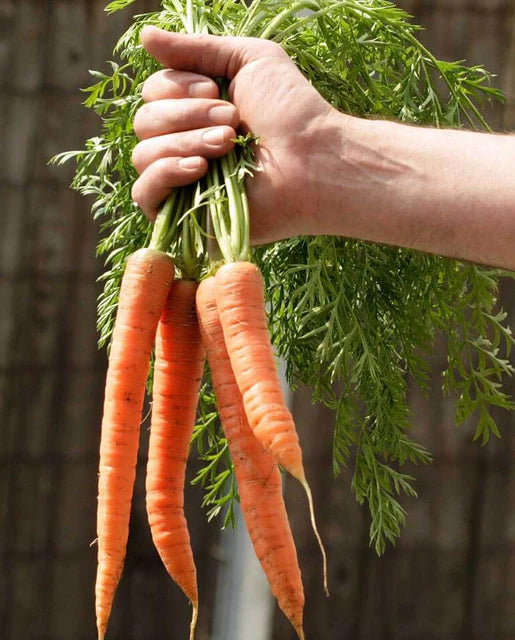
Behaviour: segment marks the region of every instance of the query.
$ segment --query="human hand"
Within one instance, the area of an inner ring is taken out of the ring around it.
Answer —
[[[335,111],[308,82],[279,45],[262,39],[175,34],[146,26],[142,33],[142,45],[167,68],[151,76],[144,85],[143,96],[146,104],[137,112],[134,123],[135,132],[141,141],[134,149],[133,161],[140,175],[133,188],[133,198],[149,217],[153,217],[172,189],[199,180],[207,171],[207,160],[230,152],[238,126],[243,132],[251,131],[260,137],[255,158],[262,169],[247,183],[251,214],[251,240],[255,243],[263,243],[297,235],[316,233],[317,193],[313,186],[317,172],[323,171],[323,166],[315,166],[316,147],[331,143],[330,138]],[[219,99],[217,86],[211,78],[225,77],[231,80],[229,91],[231,106]]]

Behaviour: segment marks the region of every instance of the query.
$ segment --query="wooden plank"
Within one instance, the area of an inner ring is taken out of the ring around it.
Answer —
[[[24,210],[25,194],[22,188],[4,185],[0,187],[0,200],[3,204],[4,210],[4,214],[0,218],[0,279],[11,281],[20,272],[24,256],[24,248],[23,238],[24,220],[21,212]],[[0,344],[6,347],[8,343],[0,337]],[[5,309],[2,304],[0,308]],[[7,312],[2,315],[6,316]],[[0,325],[2,320],[0,317]]]
[[[65,455],[69,459],[89,459],[90,473],[96,479],[96,473],[95,469],[98,464],[103,387],[103,368],[85,371],[72,368],[67,374],[67,384],[66,393],[63,399],[63,430],[61,439],[55,443],[54,451]]]
[[[90,45],[88,36],[87,3],[83,2],[71,2],[64,0],[53,0],[50,4],[49,35],[49,45],[46,54],[46,63],[45,84],[50,87],[72,92],[76,92],[78,79],[83,78],[86,70],[89,66],[88,53]]]
[[[32,152],[35,157],[33,176],[35,181],[50,183],[54,188],[67,191],[75,169],[75,164],[72,160],[62,166],[48,166],[49,159],[60,152],[83,149],[87,138],[98,134],[98,117],[83,106],[84,95],[79,91],[79,87],[91,84],[90,80],[85,74],[80,78],[76,78],[76,89],[68,95],[62,95],[54,93],[44,94],[38,99],[40,107],[39,115],[40,125]],[[62,214],[65,215],[67,209],[63,209]]]
[[[0,309],[2,309],[2,313],[0,313],[0,368],[4,370],[10,365],[10,351],[9,347],[15,334],[15,318],[14,309],[16,300],[17,290],[13,282],[0,277]]]
[[[14,49],[12,42],[16,23],[16,7],[18,3],[14,0],[3,0],[0,4],[0,86],[3,86],[3,81],[9,77],[12,53]]]
[[[11,489],[17,497],[11,504],[9,516],[15,524],[10,530],[11,538],[7,545],[8,553],[22,557],[36,557],[45,553],[49,544],[48,531],[45,525],[45,516],[49,509],[52,499],[50,481],[51,470],[49,464],[36,464],[29,462],[17,462],[16,469]]]
[[[27,236],[23,239],[28,245],[30,256],[30,268],[35,277],[42,279],[66,278],[76,270],[75,257],[73,253],[74,245],[74,227],[73,206],[74,198],[71,191],[62,189],[58,191],[51,185],[36,185],[30,189],[26,214],[27,218],[26,225]]]
[[[0,157],[0,173],[3,179],[16,186],[22,186],[27,185],[33,164],[33,151],[36,138],[38,122],[37,118],[38,102],[30,95],[13,95],[7,102],[4,108],[5,116],[0,127],[2,139],[2,153]]]
[[[16,92],[29,93],[39,90],[43,83],[48,23],[48,4],[39,0],[21,0],[16,3],[16,19],[13,23],[13,28],[9,36],[11,47],[11,52],[8,71],[2,77],[2,83],[7,85]]]
[[[58,490],[58,509],[55,515],[56,519],[55,538],[54,547],[56,555],[65,556],[82,553],[89,549],[96,537],[95,523],[96,513],[97,475],[91,473],[91,460],[79,461],[72,458],[63,461]],[[81,527],[75,525],[80,521],[88,524]],[[91,555],[96,557],[96,549],[94,545]]]
[[[95,370],[101,374],[106,352],[99,353],[97,347],[96,316],[96,297],[98,293],[98,287],[94,280],[87,279],[77,283],[70,298],[67,302],[70,316],[70,321],[66,329],[67,347],[67,364],[77,369],[84,370]]]
[[[63,640],[71,638],[78,640],[84,640],[95,638],[96,632],[94,614],[94,581],[96,562],[96,551],[89,548],[80,554],[69,556],[58,557],[53,560],[51,570],[51,596],[48,610],[46,614],[49,633],[45,638],[57,640]],[[39,634],[33,637],[43,638]],[[114,639],[116,635],[109,635]]]
[[[69,295],[69,286],[67,282],[57,282],[49,278],[40,278],[31,281],[30,285],[26,285],[24,289],[19,288],[20,298],[18,302],[21,307],[19,313],[23,315],[23,324],[24,336],[17,336],[17,348],[19,349],[18,364],[23,364],[28,370],[32,367],[59,366],[59,354],[65,352],[65,345],[61,336],[66,330],[66,319],[65,312]]]
[[[42,554],[32,558],[16,561],[16,570],[12,572],[10,581],[7,601],[10,608],[7,623],[2,629],[3,637],[9,640],[19,638],[37,638],[42,640],[53,637],[50,633],[50,621],[48,610],[45,606],[48,592],[48,584],[46,580],[46,574],[49,562],[49,558]]]
[[[504,77],[503,88],[507,96],[508,102],[505,108],[503,123],[506,128],[511,129],[515,129],[515,20],[511,20],[507,25],[507,39],[504,60]]]

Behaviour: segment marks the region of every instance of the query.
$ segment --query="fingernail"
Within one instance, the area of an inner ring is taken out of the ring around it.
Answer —
[[[208,81],[201,81],[193,83],[189,86],[189,94],[191,98],[212,97],[212,83]]]
[[[215,129],[211,129],[205,132],[202,137],[204,142],[209,145],[218,146],[222,145],[225,141],[225,130],[221,128],[217,128]]]
[[[201,167],[202,161],[201,157],[189,157],[180,159],[178,163],[181,168],[189,170],[197,170]]]
[[[234,115],[234,107],[230,106],[217,106],[210,109],[209,114],[210,120],[215,124],[229,124],[232,122]]]

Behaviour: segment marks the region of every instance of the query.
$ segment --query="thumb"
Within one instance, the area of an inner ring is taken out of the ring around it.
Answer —
[[[168,32],[152,26],[144,26],[141,35],[141,41],[144,48],[164,66],[179,70],[191,71],[212,77],[224,77],[232,79],[245,64],[261,56],[271,43],[259,39],[198,34],[193,35]]]

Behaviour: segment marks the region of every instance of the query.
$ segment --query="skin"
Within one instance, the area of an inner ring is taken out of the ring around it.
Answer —
[[[133,198],[151,219],[172,189],[192,182],[206,173],[208,159],[228,153],[237,130],[259,134],[257,158],[263,170],[247,183],[252,219],[252,243],[259,244],[297,235],[339,235],[415,249],[444,256],[515,270],[515,136],[413,127],[393,122],[364,120],[338,112],[317,93],[277,44],[257,39],[173,34],[148,26],[142,32],[142,45],[167,68],[150,77],[144,88],[145,105],[138,112],[133,126],[140,141],[134,150],[134,163],[140,175],[133,188]],[[219,100],[215,77],[229,77],[231,106]],[[211,132],[217,140],[209,141]]]

